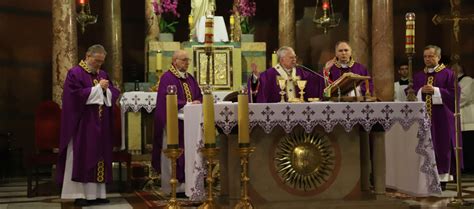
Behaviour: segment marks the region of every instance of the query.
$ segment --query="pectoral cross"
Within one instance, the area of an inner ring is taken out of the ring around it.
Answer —
[[[448,23],[452,23],[453,36],[451,61],[454,63],[458,63],[461,59],[460,54],[460,47],[459,36],[461,29],[461,23],[470,24],[474,23],[474,14],[465,15],[465,16],[461,15],[460,11],[460,7],[461,1],[459,0],[450,0],[451,6],[451,15],[436,15],[431,19],[435,25]]]

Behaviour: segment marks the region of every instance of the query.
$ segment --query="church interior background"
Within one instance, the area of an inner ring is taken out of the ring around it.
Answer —
[[[0,6],[0,89],[0,188],[12,178],[25,178],[26,172],[23,162],[23,156],[34,151],[34,118],[35,109],[40,102],[53,99],[53,74],[54,64],[52,52],[53,48],[53,18],[52,3],[60,0],[1,0]],[[449,64],[454,47],[458,47],[460,62],[464,67],[467,75],[474,76],[474,51],[473,20],[460,23],[459,46],[453,47],[452,35],[454,30],[452,24],[434,25],[431,18],[437,14],[449,14],[451,9],[449,0],[415,0],[411,1],[390,1],[393,5],[393,31],[394,69],[383,69],[389,74],[393,74],[397,80],[396,67],[407,60],[404,50],[405,32],[405,13],[416,12],[416,51],[413,68],[415,72],[423,68],[422,53],[424,45],[433,44],[439,45],[443,50],[441,63]],[[124,0],[119,2],[121,10],[121,61],[123,88],[132,88],[135,82],[144,83],[154,79],[148,75],[149,68],[153,68],[157,51],[164,43],[156,43],[147,48],[147,26],[145,18],[145,1],[136,1]],[[325,62],[334,56],[334,44],[340,40],[349,40],[349,0],[332,0],[335,12],[341,14],[342,18],[338,27],[331,29],[325,34],[322,30],[315,27],[312,21],[316,1],[294,0],[296,25],[295,32],[295,51],[303,64],[313,69],[321,69]],[[244,49],[244,43],[238,54],[243,57],[247,56],[256,61],[260,72],[270,66],[272,53],[279,48],[278,11],[279,1],[255,0],[257,7],[255,16],[251,21],[255,27],[254,40],[255,48]],[[80,33],[80,25],[77,29],[77,60],[82,58],[87,47],[93,44],[106,42],[107,27],[104,18],[104,3],[111,0],[90,0],[91,13],[98,16],[97,24],[87,25],[84,33]],[[174,34],[174,42],[184,43],[189,41],[188,16],[192,0],[179,0],[178,11],[181,15]],[[216,0],[216,16],[223,16],[228,29],[229,17],[233,2]],[[463,0],[460,9],[462,15],[474,14],[474,0]],[[371,5],[375,0],[368,0],[368,29],[372,32],[371,23],[374,11]],[[241,65],[242,71],[241,76],[244,81],[249,72],[248,63],[235,63]],[[370,47],[377,44],[373,42],[370,31],[367,37],[360,38]],[[365,65],[372,71],[371,53],[369,49]],[[103,67],[109,71],[113,66],[112,59],[108,57]],[[169,61],[171,47],[163,50],[164,58]],[[151,138],[150,133],[144,133],[145,137]],[[0,194],[0,209],[3,200]],[[144,123],[150,123],[148,118]],[[474,186],[472,182],[468,184]]]

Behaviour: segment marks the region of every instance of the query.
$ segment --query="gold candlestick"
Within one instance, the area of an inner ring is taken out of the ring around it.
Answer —
[[[405,50],[405,54],[406,52],[408,58],[409,82],[408,88],[406,92],[407,92],[407,100],[410,101],[417,101],[417,100],[414,89],[413,88],[413,78],[412,71],[413,73],[412,67],[413,57],[415,53],[415,21],[416,17],[415,13],[406,13],[405,19],[406,17],[406,31]]]
[[[238,204],[233,208],[236,209],[253,209],[254,207],[248,195],[248,181],[249,183],[250,179],[248,176],[248,164],[249,156],[254,152],[255,148],[256,147],[250,147],[250,143],[246,143],[244,144],[239,144],[239,150],[241,161],[242,168],[241,175],[242,188],[241,193],[241,199]]]
[[[176,146],[172,146],[168,145],[168,149],[164,150],[163,151],[168,158],[169,158],[171,162],[172,174],[170,181],[171,191],[171,197],[167,204],[164,208],[167,209],[181,209],[181,207],[179,203],[176,198],[176,188],[178,181],[176,177],[176,174],[177,160],[183,152],[183,149],[179,148],[178,149],[176,144]]]
[[[230,30],[231,31],[230,34],[230,42],[234,42],[234,29],[235,19],[234,15],[231,15],[229,20]]]
[[[213,191],[212,189],[214,180],[213,179],[212,172],[215,162],[215,160],[219,152],[219,149],[215,147],[215,144],[208,144],[203,148],[199,150],[203,155],[206,159],[207,168],[208,168],[206,180],[208,188],[207,187],[208,192],[206,201],[201,205],[197,208],[202,209],[218,209],[220,208],[214,200],[213,195]]]
[[[193,36],[192,32],[194,25],[194,20],[193,15],[189,15],[188,17],[189,33],[189,42],[192,42],[193,40]]]

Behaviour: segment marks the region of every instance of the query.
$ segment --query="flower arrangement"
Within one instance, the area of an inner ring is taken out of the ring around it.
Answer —
[[[242,18],[241,23],[241,30],[243,34],[249,34],[254,33],[255,29],[255,27],[250,25],[250,18],[254,16],[255,16],[256,8],[256,3],[251,0],[240,0],[238,6],[237,4],[237,9],[239,13]]]
[[[162,33],[173,33],[176,31],[175,27],[178,22],[179,21],[173,20],[175,21],[172,20],[180,16],[178,12],[177,13],[178,0],[161,0],[159,3],[158,0],[154,0],[152,3],[154,12],[157,16],[161,16],[159,26],[161,34]]]

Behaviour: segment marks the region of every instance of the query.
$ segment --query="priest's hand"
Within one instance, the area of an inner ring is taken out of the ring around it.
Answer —
[[[102,79],[99,81],[99,86],[100,84],[101,88],[105,90],[106,89],[109,87],[109,81],[104,79]]]
[[[421,90],[422,93],[429,94],[434,94],[434,89],[432,85],[424,85]]]
[[[200,104],[202,103],[198,100],[194,100],[193,102],[192,100],[192,104]]]
[[[330,69],[336,62],[336,57],[334,57],[334,58],[326,62],[325,65],[324,69]]]
[[[255,76],[256,79],[260,78],[259,77],[260,72],[258,71],[257,67],[258,66],[254,63],[251,64],[251,69],[253,76]]]

